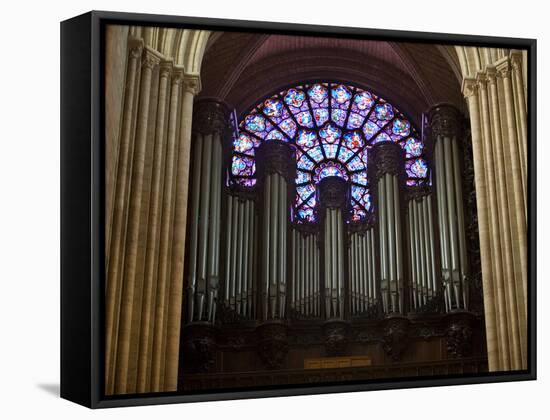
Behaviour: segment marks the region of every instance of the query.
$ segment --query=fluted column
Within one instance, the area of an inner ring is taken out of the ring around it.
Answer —
[[[295,160],[291,148],[284,142],[271,141],[262,144],[257,152],[257,162],[260,188],[262,189],[261,222],[261,240],[262,264],[260,277],[261,287],[261,317],[262,321],[284,319],[286,315],[287,255],[287,243],[289,188],[294,182],[295,176]]]
[[[401,200],[405,177],[404,168],[404,156],[403,151],[396,143],[382,142],[375,145],[369,155],[369,177],[372,181],[375,199],[375,207],[377,211],[377,221],[378,241],[380,252],[381,277],[380,289],[384,314],[403,314],[406,310],[404,275],[403,243],[402,220],[404,220]]]
[[[195,107],[193,129],[194,148],[193,155],[193,187],[191,199],[191,214],[190,227],[191,233],[189,263],[187,274],[187,322],[200,321],[214,322],[219,282],[219,267],[221,215],[222,167],[222,139],[227,129],[228,119],[228,110],[222,103],[210,100],[197,102]]]
[[[440,234],[441,260],[445,302],[447,311],[459,309],[468,310],[469,265],[467,256],[464,223],[463,196],[462,191],[461,158],[459,152],[459,136],[461,132],[461,117],[457,109],[449,105],[438,105],[430,110],[428,118],[434,146],[434,166],[436,195],[438,206],[438,217]]]
[[[524,109],[525,105],[523,81],[521,75],[520,56],[512,54],[512,60],[508,57],[503,57],[496,63],[479,72],[476,78],[465,78],[463,90],[468,100],[471,121],[476,183],[476,193],[478,207],[484,301],[489,367],[491,371],[526,368],[527,364],[527,259],[525,195],[526,182],[525,175],[527,171],[525,158],[527,116]]]
[[[324,307],[326,319],[345,319],[345,291],[346,283],[344,275],[346,264],[344,249],[345,243],[344,239],[345,233],[344,216],[349,194],[349,187],[345,180],[339,177],[326,177],[318,184],[321,209],[322,238],[324,253]]]

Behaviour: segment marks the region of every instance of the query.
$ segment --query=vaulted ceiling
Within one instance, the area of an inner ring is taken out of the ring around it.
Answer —
[[[263,98],[287,86],[310,80],[343,80],[368,89],[396,105],[418,125],[422,112],[438,102],[449,102],[463,110],[464,104],[457,70],[458,60],[452,48],[437,45],[413,43],[402,43],[326,37],[274,35],[232,32],[223,32],[212,35],[203,60],[201,76],[202,84],[201,97],[216,97],[235,107],[238,114],[245,112]]]

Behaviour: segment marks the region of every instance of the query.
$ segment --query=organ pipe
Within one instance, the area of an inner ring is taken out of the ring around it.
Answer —
[[[442,269],[444,281],[444,292],[447,311],[458,309],[467,309],[468,303],[468,265],[466,247],[463,206],[458,139],[461,118],[459,112],[453,107],[449,105],[442,105],[431,108],[429,116],[430,126],[435,145],[436,192],[438,201],[438,215],[441,234],[440,242],[442,259]],[[430,216],[428,208],[428,220]]]

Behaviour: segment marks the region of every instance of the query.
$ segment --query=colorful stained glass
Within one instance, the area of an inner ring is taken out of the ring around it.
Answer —
[[[428,168],[425,160],[421,158],[419,158],[414,161],[410,166],[408,171],[410,176],[421,178],[425,178],[427,175]]]
[[[298,170],[297,173],[296,180],[296,184],[302,184],[307,182],[311,182],[311,174],[307,172],[301,171]]]
[[[233,175],[244,176],[249,176],[255,174],[255,162],[253,158],[246,157],[234,155],[232,161],[232,169],[231,171]]]
[[[352,182],[363,185],[367,185],[368,181],[367,174],[364,170],[363,172],[354,173],[352,176]]]
[[[324,108],[321,108],[313,110],[314,118],[318,126],[320,126],[325,123],[328,119],[328,110]]]
[[[358,131],[352,131],[354,132],[346,133],[344,136],[345,145],[354,152],[355,152],[359,149],[364,146],[364,142],[361,136]]]
[[[313,127],[313,122],[311,114],[309,111],[305,111],[296,115],[296,119],[299,124],[305,127],[309,128]]]
[[[250,136],[244,133],[241,133],[239,137],[239,138],[234,140],[234,150],[241,153],[245,153],[249,152],[253,153],[254,142],[252,140]]]
[[[329,143],[333,143],[337,141],[340,137],[341,135],[341,130],[333,124],[329,123],[322,128],[319,132],[320,137],[324,139],[325,141]]]
[[[236,178],[235,181],[238,184],[245,187],[250,187],[248,188],[255,186],[256,182],[256,179],[254,178]]]
[[[327,177],[334,176],[342,178],[348,181],[348,176],[346,170],[340,165],[334,162],[328,162],[320,164],[315,171],[315,176],[314,178],[317,183],[321,181],[322,179]]]
[[[332,121],[333,121],[340,126],[343,126],[344,123],[347,115],[346,111],[339,109],[332,109]]]
[[[292,138],[295,135],[296,131],[296,125],[292,119],[288,118],[279,124],[279,128],[283,130],[288,136]]]
[[[374,101],[371,95],[367,92],[362,92],[357,94],[356,94],[354,98],[354,102],[358,109],[363,110],[368,109],[366,108],[371,108],[374,102]]]
[[[226,182],[248,187],[256,186],[255,149],[265,140],[275,140],[289,142],[296,155],[296,185],[301,190],[292,213],[296,223],[310,223],[315,221],[316,209],[315,189],[319,180],[329,176],[341,176],[353,185],[352,222],[364,219],[371,208],[368,178],[367,174],[368,152],[377,142],[388,141],[398,142],[405,151],[407,160],[404,168],[408,176],[407,185],[416,185],[429,182],[427,162],[423,158],[423,142],[417,138],[410,137],[415,131],[405,116],[385,100],[370,93],[345,84],[334,84],[316,83],[307,87],[297,86],[265,99],[240,121],[241,134],[234,139],[230,176]]]
[[[387,103],[383,103],[375,106],[375,111],[376,117],[380,120],[386,121],[391,119],[394,115],[393,109],[391,105]]]
[[[276,117],[280,116],[283,108],[283,106],[282,102],[278,99],[269,99],[264,102],[264,105],[263,112],[266,116],[271,117]]]
[[[351,97],[352,96],[350,90],[345,86],[341,84],[334,88],[333,87],[331,94],[332,94],[332,98],[339,104],[343,104],[348,101]]]
[[[365,135],[365,137],[369,140],[379,131],[379,127],[374,122],[370,121],[369,121],[363,126],[363,131]]]
[[[265,139],[268,140],[274,140],[287,141],[286,137],[279,131],[279,130],[275,129],[271,131],[268,134]]]
[[[328,95],[328,91],[326,87],[320,84],[315,84],[308,90],[308,94],[311,100],[317,103],[321,103],[327,96]]]
[[[315,162],[310,159],[306,154],[303,154],[297,153],[297,157],[299,155],[298,159],[297,164],[298,169],[309,170],[313,169],[315,165]]]
[[[351,112],[348,118],[347,129],[352,129],[359,128],[363,124],[364,118],[362,115],[355,113]]]
[[[337,156],[336,155],[338,149],[338,145],[336,144],[324,144],[323,146],[325,153],[327,159],[333,159]]]
[[[313,148],[309,150],[308,149],[308,154],[317,162],[319,162],[323,160],[324,158],[323,153],[321,149],[321,146],[317,146]]]
[[[347,165],[348,169],[352,171],[363,170],[365,169],[365,166],[363,162],[359,156],[355,156],[354,158],[350,160],[350,161]]]
[[[308,184],[296,187],[296,191],[299,198],[302,202],[306,200],[309,196],[315,192],[315,187],[311,184]]]
[[[405,141],[404,146],[407,158],[412,157],[420,156],[422,154],[423,148],[423,143],[416,139],[411,137]]]
[[[366,211],[361,208],[357,206],[354,206],[352,210],[352,214],[351,218],[353,222],[358,222],[366,218]]]
[[[379,143],[385,141],[392,141],[392,140],[388,134],[384,132],[380,133],[379,133],[373,141],[374,144]]]
[[[295,141],[297,145],[303,148],[307,149],[312,147],[316,145],[317,143],[317,136],[315,132],[310,130],[299,130]]]
[[[253,132],[259,132],[265,130],[265,119],[263,116],[256,114],[252,114],[254,115],[250,115],[245,118],[245,125],[247,129]]]
[[[392,132],[396,135],[404,137],[408,135],[410,132],[410,124],[408,121],[401,119],[396,118],[393,122]]]
[[[343,163],[347,162],[354,154],[354,152],[353,152],[346,147],[345,146],[341,146],[340,149],[338,156],[338,160],[342,162]]]
[[[289,89],[287,93],[284,98],[285,103],[290,106],[299,107],[300,107],[305,99],[305,94],[302,90],[294,89]]]

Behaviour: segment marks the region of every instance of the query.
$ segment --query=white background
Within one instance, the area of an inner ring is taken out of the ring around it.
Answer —
[[[59,55],[59,22],[92,9],[331,25],[538,38],[538,204],[538,237],[545,238],[550,234],[548,230],[548,164],[541,160],[549,155],[548,129],[542,129],[550,116],[547,102],[550,71],[548,56],[550,16],[544,1],[431,1],[407,0],[363,1],[340,0],[331,2],[288,0],[165,1],[159,0],[36,2],[8,0],[2,3],[0,58],[0,189],[0,417],[5,419],[34,418],[80,419],[97,418],[219,419],[248,418],[274,419],[323,418],[446,419],[485,418],[494,419],[549,418],[550,411],[548,335],[548,305],[543,308],[542,297],[548,297],[548,270],[543,261],[547,258],[544,238],[539,243],[538,306],[538,326],[539,381],[531,382],[451,387],[206,403],[92,411],[58,398],[59,380]]]

